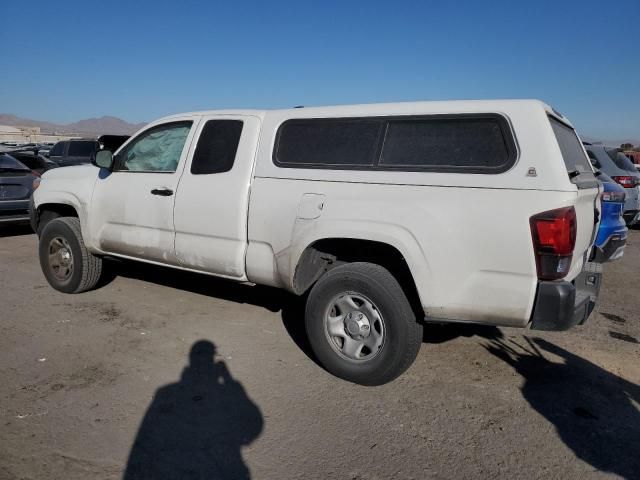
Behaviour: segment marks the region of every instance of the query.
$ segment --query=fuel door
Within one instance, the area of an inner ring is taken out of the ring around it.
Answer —
[[[312,193],[307,193],[302,196],[297,211],[297,219],[309,220],[319,218],[324,207],[325,195]]]

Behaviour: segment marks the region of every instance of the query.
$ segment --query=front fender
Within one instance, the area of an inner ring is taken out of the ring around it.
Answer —
[[[87,238],[87,229],[86,231],[89,204],[90,200],[90,194],[85,197],[74,192],[57,190],[40,186],[34,193],[32,197],[31,216],[31,221],[37,224],[32,226],[36,230],[38,220],[40,212],[48,205],[63,205],[73,208],[77,213],[81,226],[84,241],[87,246],[91,246],[90,239]]]

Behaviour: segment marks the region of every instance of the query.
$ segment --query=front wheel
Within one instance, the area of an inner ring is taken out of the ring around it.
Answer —
[[[79,293],[94,288],[100,279],[102,271],[102,259],[93,255],[87,250],[82,237],[79,219],[74,217],[60,217],[47,222],[40,235],[39,252],[40,264],[45,277],[51,286],[57,290],[66,293]]]
[[[359,262],[341,265],[327,272],[311,289],[306,306],[306,329],[312,349],[323,367],[336,376],[363,385],[379,385],[390,382],[406,370],[415,359],[422,341],[422,325],[418,323],[414,312],[402,288],[390,272],[379,265]]]

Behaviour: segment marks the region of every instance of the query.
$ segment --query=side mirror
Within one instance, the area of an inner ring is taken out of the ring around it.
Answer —
[[[113,166],[113,155],[111,151],[107,150],[101,150],[96,153],[94,158],[92,162],[95,166],[106,169],[111,170]]]

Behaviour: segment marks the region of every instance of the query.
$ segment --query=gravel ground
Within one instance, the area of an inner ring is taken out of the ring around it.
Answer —
[[[331,479],[518,478],[640,478],[640,297],[637,285],[640,268],[640,231],[632,231],[624,259],[608,266],[597,312],[586,325],[564,333],[457,326],[429,326],[418,358],[408,372],[391,384],[374,388],[356,386],[330,376],[314,362],[304,341],[300,303],[277,290],[232,284],[207,277],[128,263],[111,265],[117,276],[97,291],[69,296],[51,290],[42,276],[36,255],[37,238],[25,229],[0,228],[0,479],[179,478]]]

